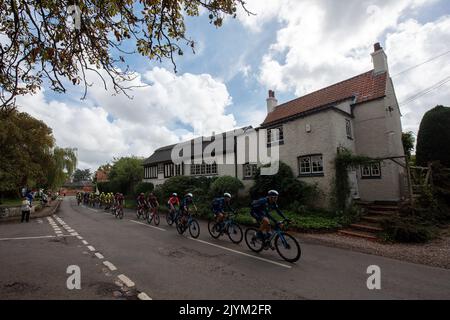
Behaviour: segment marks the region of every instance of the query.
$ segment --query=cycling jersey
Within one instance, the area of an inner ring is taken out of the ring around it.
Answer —
[[[178,197],[173,196],[169,198],[168,203],[169,207],[171,205],[175,207],[176,206],[180,206],[180,201]]]
[[[277,223],[277,220],[273,218],[270,214],[270,210],[275,210],[279,215],[285,219],[287,219],[286,218],[281,211],[278,206],[277,203],[270,203],[268,197],[265,197],[258,200],[253,201],[251,205],[251,214],[257,221],[261,221],[264,217],[268,217],[270,219],[275,223]]]
[[[145,197],[143,196],[139,196],[137,199],[137,203],[142,206],[143,205],[145,204]]]
[[[181,202],[180,208],[181,207],[183,211],[187,210],[188,211],[190,206],[193,205],[193,199],[190,197],[184,197],[182,201]]]
[[[224,212],[225,211],[232,211],[234,210],[230,207],[230,203],[226,201],[224,197],[218,197],[220,198],[215,198],[212,203],[212,209],[214,213],[215,214],[219,214]]]
[[[148,198],[148,202],[152,207],[156,207],[158,206],[158,202],[156,196],[149,196]]]

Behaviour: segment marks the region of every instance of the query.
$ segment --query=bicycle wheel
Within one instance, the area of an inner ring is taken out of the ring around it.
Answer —
[[[286,233],[281,233],[281,235],[279,234],[274,238],[275,247],[279,255],[285,260],[289,262],[293,263],[299,260],[301,256],[301,251],[300,246],[297,240],[292,236]]]
[[[257,236],[258,229],[254,228],[248,228],[245,232],[245,239],[246,243],[250,250],[254,251],[254,252],[258,253],[262,251],[264,246],[263,240],[258,237]]]
[[[157,214],[154,214],[154,218],[153,218],[155,226],[158,226],[160,223],[160,218],[159,214],[155,213]]]
[[[243,237],[243,233],[241,228],[237,223],[231,222],[227,227],[227,232],[228,236],[233,243],[238,244],[242,241]]]
[[[182,235],[186,230],[184,225],[179,221],[177,221],[176,224],[176,228],[179,234]]]
[[[194,238],[198,238],[200,234],[200,228],[199,224],[196,220],[192,220],[190,224],[189,225],[189,232],[193,239]]]
[[[124,215],[123,209],[120,209],[119,212],[119,218],[122,219],[123,219]]]
[[[221,234],[219,229],[220,229],[216,222],[214,220],[210,220],[208,224],[208,230],[210,234],[214,239],[218,239],[219,238]]]
[[[174,214],[171,212],[170,212],[166,214],[166,221],[169,226],[172,226],[174,222]]]
[[[140,210],[137,210],[136,213],[137,218],[139,221],[141,217],[141,213]]]

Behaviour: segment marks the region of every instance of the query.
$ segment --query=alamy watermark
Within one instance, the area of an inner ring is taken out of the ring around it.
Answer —
[[[81,10],[79,6],[75,5],[71,5],[67,7],[67,12],[69,15],[70,19],[68,20],[67,27],[73,30],[80,30],[81,28]]]
[[[66,272],[66,273],[71,275],[67,278],[66,284],[67,288],[67,289],[72,290],[77,289],[75,290],[80,290],[81,288],[81,270],[79,266],[75,265],[71,265],[67,267]]]
[[[280,129],[270,129],[270,133],[265,129],[256,130],[252,128],[247,130],[241,129],[213,136],[208,138],[202,137],[193,140],[193,147],[191,141],[178,144],[172,149],[171,156],[171,160],[175,165],[188,164],[190,165],[201,164],[234,165],[257,164],[261,166],[261,175],[273,175],[278,174],[280,158],[279,151]],[[270,136],[270,143],[268,140],[268,136]]]
[[[381,268],[376,265],[372,265],[367,268],[367,274],[369,274],[370,275],[367,280],[366,284],[368,289],[371,290],[381,290]]]

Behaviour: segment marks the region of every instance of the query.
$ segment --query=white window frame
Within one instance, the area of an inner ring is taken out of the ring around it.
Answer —
[[[323,155],[321,154],[316,154],[314,155],[310,155],[302,156],[298,157],[298,164],[299,176],[312,176],[316,175],[320,176],[324,174],[324,168]]]

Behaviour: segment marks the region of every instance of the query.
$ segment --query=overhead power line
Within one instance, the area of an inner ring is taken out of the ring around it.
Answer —
[[[449,76],[429,87],[419,92],[400,103],[401,106],[408,104],[414,101],[415,101],[423,96],[428,94],[442,87],[446,84],[450,82],[450,76]]]
[[[421,66],[428,63],[433,61],[446,55],[450,54],[450,50],[448,51],[443,53],[437,56],[431,58],[423,62],[413,66],[400,72],[393,76],[391,77],[396,77],[403,74],[408,72]]]

